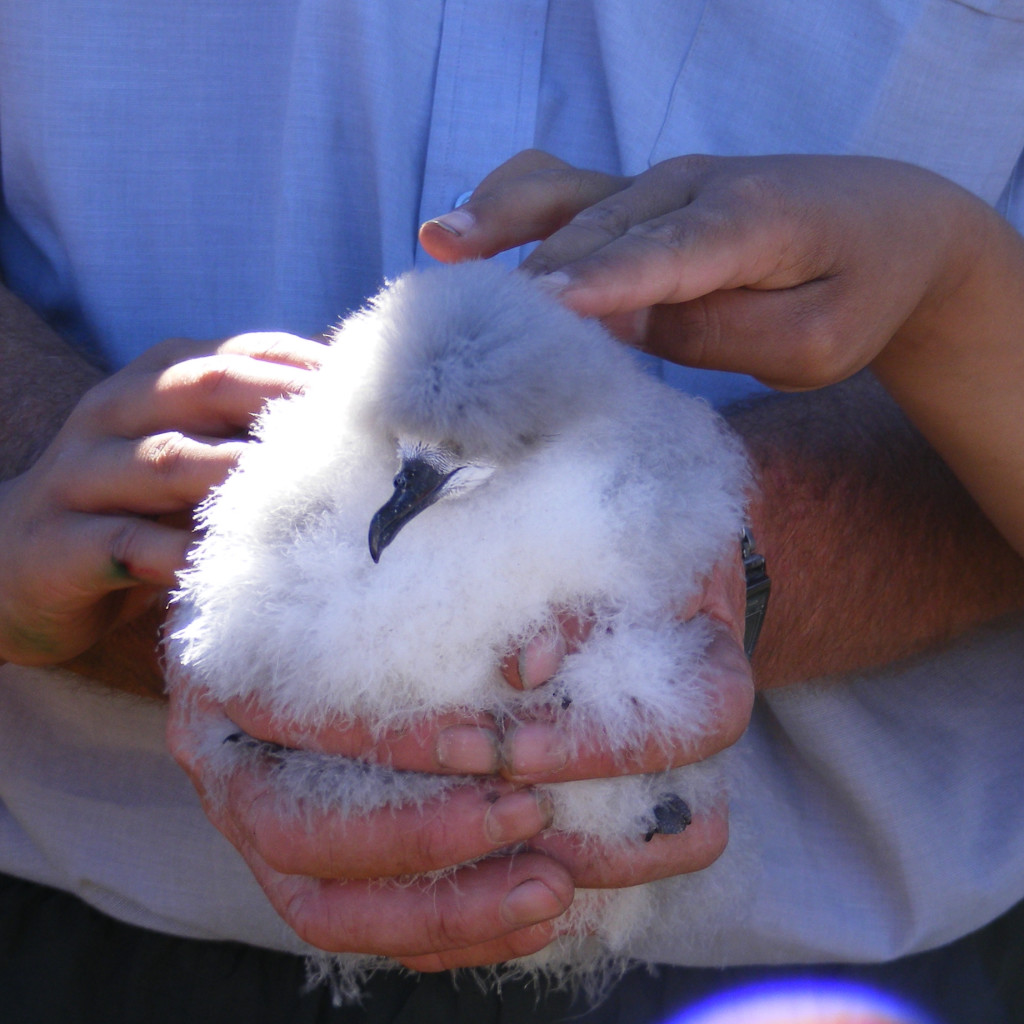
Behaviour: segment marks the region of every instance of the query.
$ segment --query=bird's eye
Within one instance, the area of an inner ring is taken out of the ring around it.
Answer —
[[[399,472],[393,479],[393,486],[397,488],[408,488],[413,487],[423,478],[426,467],[421,463],[414,460],[410,460],[404,464]]]

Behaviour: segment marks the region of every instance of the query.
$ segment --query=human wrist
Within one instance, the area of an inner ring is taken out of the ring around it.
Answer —
[[[939,284],[944,291],[925,304],[872,365],[876,375],[994,523],[1019,552],[1024,553],[1024,463],[1017,446],[1006,442],[1019,434],[1019,396],[1024,390],[1024,287],[1024,238],[993,210],[972,197],[970,217],[960,232],[965,236],[958,267]]]
[[[1024,268],[1017,234],[995,210],[975,196],[940,178],[940,193],[928,216],[938,225],[926,241],[932,251],[931,270],[918,303],[870,365],[873,373],[889,391],[919,389],[948,378],[952,368],[977,359],[978,332],[999,308],[992,303],[994,285],[997,291],[1008,273],[1015,274]]]

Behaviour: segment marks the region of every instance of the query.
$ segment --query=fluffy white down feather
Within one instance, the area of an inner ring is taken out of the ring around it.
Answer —
[[[428,710],[485,710],[507,719],[554,713],[570,736],[600,735],[623,750],[651,735],[699,737],[715,699],[698,675],[708,636],[701,618],[681,625],[675,614],[738,540],[748,475],[743,451],[706,403],[681,395],[643,372],[632,353],[592,322],[578,319],[522,276],[483,262],[404,275],[337,330],[321,371],[303,396],[270,403],[239,466],[201,509],[205,533],[180,581],[168,643],[171,686],[187,678],[220,699],[257,695],[264,704],[313,725],[340,714],[363,717],[381,729],[406,724]],[[556,828],[604,840],[641,843],[659,801],[675,793],[698,812],[724,795],[720,758],[663,775],[551,785]],[[579,892],[557,943],[516,967],[592,981],[622,959],[682,878],[616,892]],[[440,443],[495,469],[486,483],[428,508],[407,525],[376,565],[367,550],[367,526],[392,489],[398,438]],[[283,805],[335,804],[350,812],[428,798],[459,782],[301,754],[277,755]],[[497,670],[501,658],[553,622],[557,611],[577,612],[595,620],[589,637],[549,684],[527,694],[510,688]],[[319,965],[350,995],[371,958],[334,958]],[[226,769],[260,749],[210,739]]]

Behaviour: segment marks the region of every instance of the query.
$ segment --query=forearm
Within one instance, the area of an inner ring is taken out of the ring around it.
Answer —
[[[165,683],[159,660],[159,636],[166,612],[165,605],[162,601],[147,612],[123,625],[103,637],[90,649],[62,664],[61,668],[72,671],[108,688],[140,696],[166,701]]]
[[[760,687],[871,668],[938,644],[999,615],[1024,606],[1024,563],[993,527],[947,467],[867,372],[841,384],[817,392],[769,396],[733,411],[728,418],[747,443],[758,475],[759,491],[751,510],[756,540],[767,557],[773,583],[771,603],[753,666]]]

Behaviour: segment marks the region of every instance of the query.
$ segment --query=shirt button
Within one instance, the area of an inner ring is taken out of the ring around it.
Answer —
[[[456,198],[451,208],[456,209],[469,201],[473,193],[473,189],[462,193]]]

